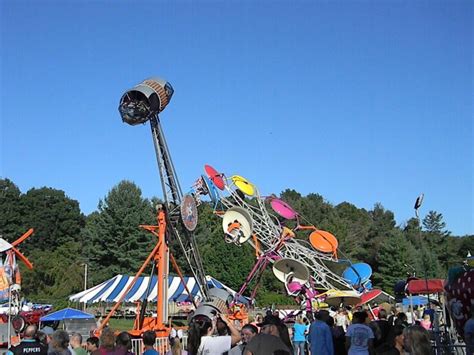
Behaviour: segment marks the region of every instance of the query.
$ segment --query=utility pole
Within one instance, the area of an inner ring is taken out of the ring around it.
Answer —
[[[86,263],[81,264],[84,266],[84,291],[87,290],[88,271],[88,264]],[[84,312],[86,309],[86,303],[84,303],[83,308]]]

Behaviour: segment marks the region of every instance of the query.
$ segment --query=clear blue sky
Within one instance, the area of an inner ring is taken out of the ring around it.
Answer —
[[[394,213],[400,225],[414,215],[413,204],[419,193],[426,193],[421,216],[433,209],[443,214],[448,229],[457,235],[473,234],[473,1],[90,1],[33,1],[1,0],[1,176],[11,179],[25,193],[29,188],[47,186],[64,190],[68,196],[79,201],[83,213],[91,213],[112,187],[123,179],[133,180],[147,197],[162,195],[149,125],[134,127],[122,123],[117,108],[122,93],[149,76],[165,77],[175,88],[175,96],[160,117],[183,190],[192,185],[207,162],[228,175],[240,174],[256,184],[264,195],[292,188],[305,195],[315,191],[334,204],[346,201],[370,210],[377,201]]]

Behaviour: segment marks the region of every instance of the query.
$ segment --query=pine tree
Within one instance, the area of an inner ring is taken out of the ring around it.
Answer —
[[[402,233],[397,233],[390,237],[386,238],[377,251],[377,262],[379,266],[373,277],[374,285],[376,285],[388,292],[393,292],[393,287],[397,281],[406,279],[407,274],[411,274],[417,259],[415,250],[410,242],[404,237]]]
[[[27,231],[31,227],[24,226],[23,223],[21,205],[21,193],[18,187],[13,182],[8,179],[0,179],[0,234],[5,240],[13,241]]]
[[[446,224],[443,220],[443,216],[442,214],[432,210],[425,216],[422,223],[428,233],[444,236],[448,236],[452,232],[445,230]]]
[[[99,202],[98,212],[88,215],[86,226],[82,234],[86,243],[84,249],[90,268],[92,282],[101,281],[121,273],[132,274],[137,271],[153,248],[156,243],[156,237],[149,232],[139,228],[139,225],[156,225],[155,213],[149,200],[142,198],[141,191],[134,183],[127,181],[122,181],[112,189],[104,199]]]

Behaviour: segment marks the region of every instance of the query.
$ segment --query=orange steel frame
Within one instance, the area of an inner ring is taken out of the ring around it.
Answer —
[[[134,336],[140,336],[146,331],[151,330],[156,332],[157,336],[164,337],[168,336],[170,332],[170,325],[165,324],[163,308],[168,306],[167,301],[164,296],[164,287],[168,287],[168,261],[169,249],[166,240],[166,229],[167,225],[166,218],[166,214],[163,208],[160,208],[157,215],[158,226],[140,225],[140,227],[150,232],[158,238],[157,242],[154,248],[148,256],[137,273],[134,278],[113,308],[98,328],[99,333],[108,323],[110,319],[118,308],[119,308],[125,297],[153,258],[157,268],[156,272],[157,276],[157,285],[158,289],[157,296],[157,300],[156,317],[145,317],[140,328],[140,313],[138,309],[133,329],[129,333]]]

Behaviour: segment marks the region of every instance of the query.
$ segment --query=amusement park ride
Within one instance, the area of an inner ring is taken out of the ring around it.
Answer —
[[[138,314],[131,334],[139,336],[146,330],[154,330],[159,336],[168,335],[170,329],[167,325],[168,317],[167,291],[168,287],[168,274],[170,255],[168,243],[171,239],[177,240],[203,296],[208,299],[209,293],[201,258],[193,232],[197,224],[197,209],[195,201],[190,195],[183,195],[160,122],[159,115],[169,103],[174,91],[171,85],[165,81],[157,78],[153,78],[144,81],[125,93],[120,100],[119,111],[123,121],[133,126],[150,122],[152,136],[157,159],[164,199],[164,204],[158,207],[157,226],[140,226],[149,231],[157,237],[157,243],[129,286],[124,295],[131,289],[140,275],[151,261],[152,263],[152,273],[157,273],[157,302],[156,317],[145,317],[146,301],[144,301]],[[120,300],[105,319],[99,328],[99,332],[106,325],[109,319],[119,306],[122,300]],[[171,253],[171,259],[176,269],[178,267]],[[178,274],[182,276],[181,272],[177,269]],[[152,292],[149,288],[147,293]]]
[[[31,228],[16,240],[10,243],[0,237],[0,252],[1,256],[0,275],[0,300],[7,302],[0,315],[0,324],[11,324],[15,333],[21,333],[28,324],[39,324],[40,317],[44,316],[51,308],[49,307],[43,307],[35,309],[31,309],[28,307],[22,307],[21,300],[21,277],[17,259],[21,260],[29,270],[33,269],[33,265],[23,253],[17,247],[32,235],[34,230]],[[0,333],[2,334],[2,338],[10,340],[13,334],[10,334],[10,327],[6,328],[8,333],[3,335],[4,329],[2,326]]]
[[[372,288],[370,279],[373,269],[366,263],[351,263],[341,252],[337,238],[329,232],[320,229],[307,221],[302,215],[286,202],[273,195],[262,195],[256,185],[240,175],[226,175],[209,165],[204,165],[204,173],[198,177],[187,194],[183,194],[171,157],[161,125],[159,115],[169,103],[174,91],[170,83],[157,77],[145,80],[129,90],[120,98],[119,111],[123,122],[133,126],[149,122],[157,160],[164,200],[157,208],[157,225],[145,225],[139,226],[156,236],[156,244],[121,297],[99,327],[98,332],[102,330],[141,275],[151,263],[151,276],[157,275],[157,301],[155,317],[145,317],[147,300],[152,292],[150,283],[139,307],[131,335],[140,336],[147,330],[155,331],[159,337],[168,336],[171,329],[168,320],[168,277],[170,260],[185,288],[192,299],[183,276],[169,247],[170,241],[177,241],[202,296],[200,305],[193,300],[195,308],[190,320],[197,316],[206,316],[210,318],[223,312],[233,320],[245,321],[247,317],[247,307],[251,306],[263,271],[270,265],[276,278],[284,283],[286,291],[307,311],[312,311],[320,301],[336,306],[343,304],[357,305],[368,302],[383,292]],[[198,207],[205,198],[209,199],[215,215],[221,218],[224,242],[239,246],[248,242],[255,250],[256,262],[238,291],[233,295],[223,289],[209,288],[203,264],[194,235],[198,220]],[[474,257],[468,263],[449,276],[446,290],[450,309],[460,334],[472,308],[474,271]],[[5,263],[0,266],[0,298],[5,298],[20,311],[20,277],[15,258],[21,259],[28,268],[33,268],[31,263],[16,247],[34,233],[31,229],[11,244],[0,238],[0,253],[6,256]],[[23,324],[15,326],[17,331],[27,323],[35,323],[42,314],[15,317]],[[243,302],[243,296],[252,284],[250,302]],[[6,321],[4,315],[0,315],[0,321],[12,323],[11,314]],[[421,205],[422,196],[415,205],[415,209]]]
[[[258,285],[258,280],[267,266],[272,263],[275,276],[284,283],[288,294],[297,298],[310,311],[316,299],[335,297],[342,302],[346,296],[360,301],[359,294],[371,288],[370,279],[372,272],[370,266],[364,263],[352,264],[346,259],[339,259],[338,241],[335,236],[312,225],[303,223],[304,218],[288,204],[274,196],[262,196],[256,186],[240,175],[226,176],[209,165],[204,166],[205,174],[200,176],[187,194],[183,194],[177,176],[160,122],[159,115],[169,103],[174,91],[169,82],[158,78],[151,78],[144,81],[126,92],[120,100],[119,111],[123,121],[131,125],[150,123],[165,203],[158,207],[157,226],[140,226],[158,237],[156,245],[124,293],[124,297],[150,262],[152,262],[152,273],[157,273],[158,285],[157,318],[144,318],[146,303],[142,305],[131,334],[139,335],[146,330],[154,330],[159,335],[167,335],[169,331],[167,324],[168,317],[167,294],[168,267],[170,258],[177,272],[181,274],[168,247],[168,242],[172,239],[177,240],[194,277],[199,285],[203,301],[197,308],[194,314],[215,314],[219,312],[230,312],[231,318],[240,319],[245,316],[245,312],[231,312],[239,302],[240,297],[253,281]],[[197,209],[204,196],[210,198],[215,214],[221,217],[225,242],[239,245],[249,242],[256,251],[256,262],[239,291],[233,297],[226,291],[208,288],[202,261],[193,232],[196,227],[198,218]],[[120,304],[120,300],[102,324],[99,330],[106,324]],[[333,270],[342,268],[346,270],[342,273]],[[256,285],[251,297],[255,297]],[[305,233],[310,235],[300,236]]]

